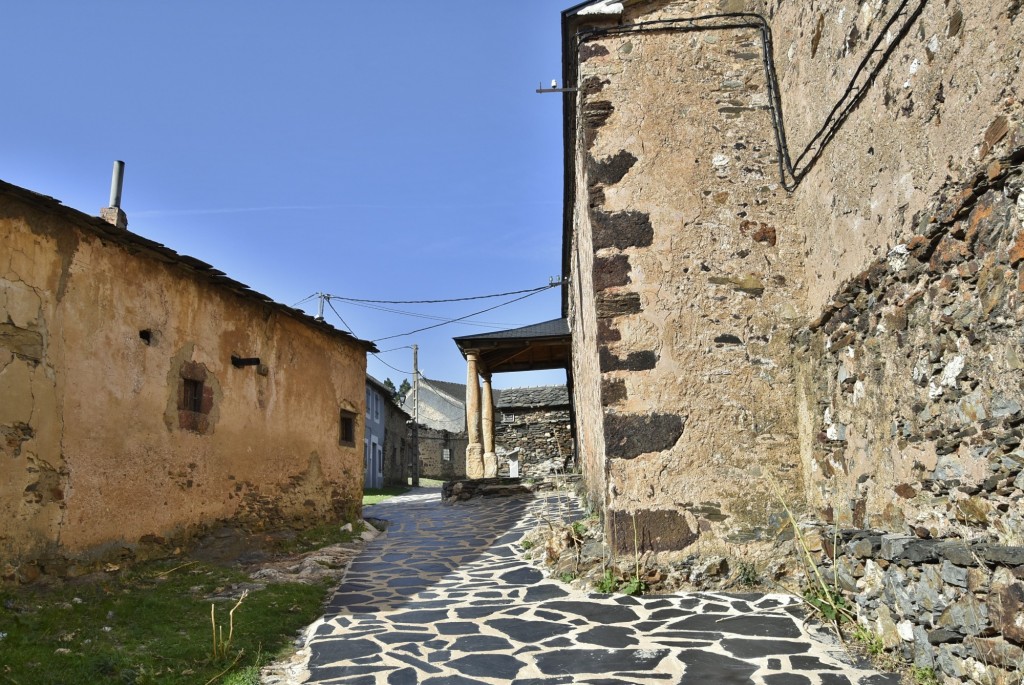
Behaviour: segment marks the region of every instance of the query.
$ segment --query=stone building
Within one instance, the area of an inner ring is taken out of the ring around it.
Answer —
[[[865,598],[863,619],[917,662],[957,679],[1005,674],[1022,652],[1019,631],[992,639],[1020,616],[1024,584],[999,570],[1020,548],[1024,351],[1019,333],[1024,316],[1021,102],[1024,18],[1017,3],[897,3],[665,0],[594,0],[562,12],[566,203],[563,236],[564,310],[572,335],[571,387],[579,453],[589,499],[604,515],[607,537],[621,551],[631,551],[635,520],[644,549],[734,554],[755,560],[769,557],[786,522],[783,500],[801,516],[851,529],[875,528],[877,538],[853,536],[847,590],[899,583],[908,595]],[[881,579],[878,568],[900,570],[905,552],[924,565],[919,589],[913,577]],[[982,554],[943,552],[937,537],[993,546]],[[980,622],[957,621],[973,609]]]
[[[465,409],[466,386],[458,383],[429,379],[420,375],[417,395],[419,407],[418,412],[414,410],[413,390],[409,391],[403,399],[403,407],[411,413],[417,413],[419,419],[418,445],[419,449],[419,475],[423,478],[448,481],[465,477],[466,418]]]
[[[411,416],[398,406],[390,389],[374,377],[367,375],[366,400],[366,432],[364,440],[365,487],[373,488],[406,483],[412,464],[412,446],[409,424]]]
[[[374,346],[256,293],[210,266],[99,219],[63,206],[56,200],[0,182],[0,464],[0,553],[4,577],[29,580],[39,572],[78,573],[105,556],[144,555],[151,546],[179,540],[215,521],[230,519],[254,526],[358,516],[360,511],[363,474],[365,355]]]
[[[502,389],[496,404],[495,436],[498,476],[540,477],[574,470],[573,447],[568,394],[565,385]]]

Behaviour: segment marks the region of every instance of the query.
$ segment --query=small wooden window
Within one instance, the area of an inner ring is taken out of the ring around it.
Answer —
[[[198,413],[202,411],[202,406],[204,383],[201,381],[190,379],[183,379],[183,392],[181,409]]]
[[[355,446],[355,414],[344,410],[340,411],[339,434],[339,444],[343,446]]]
[[[512,424],[516,423],[516,418],[514,414],[508,413],[501,413],[501,424]]]
[[[451,461],[451,452],[450,448],[442,448],[442,460],[447,461]]]

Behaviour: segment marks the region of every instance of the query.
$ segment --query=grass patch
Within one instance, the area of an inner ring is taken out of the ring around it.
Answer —
[[[389,486],[378,489],[365,489],[362,502],[364,506],[369,505],[376,504],[396,496],[404,494],[409,491],[410,487],[401,485]]]
[[[0,685],[66,685],[89,683],[196,685],[259,685],[259,667],[289,652],[298,633],[321,615],[330,587],[326,584],[275,583],[261,587],[229,562],[215,564],[180,558],[139,564],[118,574],[63,582],[48,586],[0,587]],[[317,549],[357,537],[362,527],[357,523],[354,533],[344,531],[334,522],[263,542],[272,557]],[[212,634],[211,604],[216,612],[213,620],[223,631],[220,635]],[[250,591],[243,601],[229,614],[246,588]]]
[[[297,632],[319,617],[328,588],[324,585],[275,584],[253,589],[234,613],[232,641],[225,653],[212,654],[210,607],[215,602],[218,616],[225,620],[235,601],[209,599],[249,580],[248,576],[239,570],[199,563],[183,565],[178,561],[146,564],[104,581],[0,590],[0,623],[7,633],[0,642],[0,683],[39,685],[103,682],[145,685],[151,683],[191,685],[212,682],[250,683],[260,666],[291,645]]]

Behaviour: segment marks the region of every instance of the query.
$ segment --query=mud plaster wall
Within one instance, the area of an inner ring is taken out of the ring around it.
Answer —
[[[760,45],[754,30],[636,34],[587,40],[579,54],[574,231],[570,259],[574,279],[568,305],[574,333],[574,392],[588,493],[608,505],[610,534],[631,533],[632,522],[615,514],[650,511],[650,545],[682,546],[713,537],[735,540],[771,537],[777,521],[762,473],[772,472],[796,507],[808,496],[818,505],[825,491],[816,443],[824,425],[822,389],[812,388],[819,366],[793,365],[802,353],[799,337],[787,351],[787,338],[820,315],[849,280],[918,233],[941,190],[971,178],[1019,140],[1022,24],[1018,2],[971,6],[955,2],[722,2],[627,2],[624,14],[604,24],[742,11],[759,12],[771,25],[785,132],[798,178],[786,175],[791,195],[780,189]],[[844,116],[828,116],[835,105],[841,113],[853,92],[866,94]],[[854,437],[842,449],[861,451],[861,463],[876,464]],[[674,532],[658,541],[655,527]]]
[[[0,200],[0,231],[5,248],[0,257],[0,506],[0,556],[6,561],[35,559],[57,573],[69,558],[81,558],[181,534],[215,519],[237,518],[256,526],[287,520],[305,520],[358,513],[362,480],[362,449],[339,446],[339,410],[364,416],[365,355],[359,346],[338,341],[282,315],[184,274],[180,268],[110,243],[6,196]],[[182,373],[198,369],[206,375],[204,406],[209,418],[203,434],[185,428],[178,407]],[[233,368],[229,357],[259,357],[262,365]],[[139,332],[149,331],[148,345]]]
[[[765,487],[750,488],[771,473],[792,502],[799,500],[799,463],[795,449],[797,427],[788,337],[800,316],[803,269],[803,242],[792,220],[792,206],[775,172],[776,157],[757,31],[741,29],[644,33],[587,40],[581,50],[578,108],[576,229],[572,249],[573,280],[570,310],[574,315],[574,376],[582,462],[592,499],[605,499],[607,532],[619,551],[632,551],[634,519],[645,548],[677,549],[698,543],[714,549],[735,541],[770,540],[783,519],[780,506]],[[705,3],[689,2],[650,11],[651,3],[627,11],[624,22],[707,13]]]

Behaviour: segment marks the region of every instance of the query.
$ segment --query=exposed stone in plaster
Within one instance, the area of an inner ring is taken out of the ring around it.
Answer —
[[[0,323],[0,346],[9,350],[13,353],[28,360],[37,361],[41,360],[43,355],[43,335],[37,331],[18,327],[10,323]]]
[[[606,257],[594,257],[594,272],[593,281],[595,290],[602,290],[611,287],[628,285],[631,281],[630,274],[631,270],[628,255],[619,254]]]
[[[654,237],[654,231],[648,214],[640,211],[624,211],[610,213],[595,209],[591,213],[591,218],[593,229],[593,246],[595,250],[612,247],[623,249],[631,247],[646,247],[652,244]]]
[[[640,371],[654,369],[658,361],[658,355],[653,351],[641,351],[629,352],[625,358],[621,358],[612,353],[607,347],[602,346],[599,350],[599,365],[602,373],[613,371]]]
[[[610,318],[639,313],[643,310],[639,294],[634,292],[609,292],[605,291],[599,293],[597,297],[596,309],[598,318]]]
[[[599,101],[589,101],[585,103],[582,109],[582,113],[584,130],[584,136],[587,149],[591,148],[595,142],[598,129],[604,126],[614,111],[614,107],[611,102],[604,100]]]
[[[621,181],[637,162],[636,156],[625,150],[621,150],[614,155],[600,160],[589,157],[588,180],[591,185],[613,185]]]
[[[650,551],[657,552],[683,549],[697,540],[699,533],[691,527],[691,523],[686,514],[675,510],[648,510],[642,509],[635,512],[613,510],[609,512],[609,533],[614,551],[620,554],[634,552],[634,539],[640,552]]]
[[[19,422],[12,425],[0,425],[0,457],[10,457],[12,458],[20,456],[22,449],[22,445],[33,437],[34,432],[31,426],[26,423]]]
[[[674,414],[655,413],[645,414],[620,414],[612,412],[605,412],[605,431],[606,454],[609,458],[632,459],[646,453],[659,452],[672,448],[683,434],[687,417]]]
[[[625,381],[622,379],[603,377],[601,384],[601,405],[607,407],[626,400],[628,397]]]

